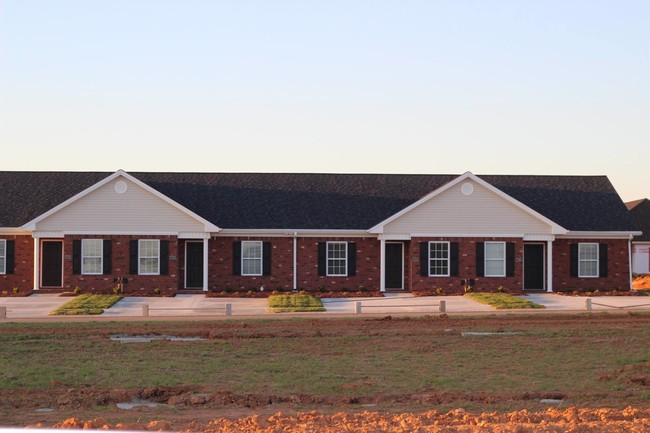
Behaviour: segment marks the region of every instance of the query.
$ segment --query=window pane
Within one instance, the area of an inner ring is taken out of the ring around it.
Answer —
[[[503,276],[504,272],[504,262],[501,260],[491,260],[486,261],[485,276]]]
[[[93,258],[83,257],[83,272],[81,273],[88,274],[98,274],[102,273],[102,267],[101,258]]]
[[[82,274],[102,274],[102,269],[103,241],[100,239],[82,239],[82,268],[81,270]]]
[[[449,244],[446,242],[429,242],[429,275],[434,276],[447,276],[449,272]]]
[[[342,276],[347,275],[347,242],[329,242],[327,245],[327,275]]]
[[[140,251],[139,252],[140,257],[139,262],[140,266],[139,271],[140,274],[159,274],[159,240],[140,240],[139,247]]]
[[[262,247],[261,242],[242,242],[242,258],[262,258]]]
[[[5,257],[6,245],[6,240],[0,240],[0,257],[4,258]]]
[[[505,251],[505,243],[489,243],[485,242],[485,259],[503,259]]]
[[[579,270],[578,277],[598,277],[598,244],[591,244],[579,244]]]

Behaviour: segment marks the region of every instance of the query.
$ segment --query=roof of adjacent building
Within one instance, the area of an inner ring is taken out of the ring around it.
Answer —
[[[200,173],[128,172],[133,176],[207,220],[222,228],[243,229],[368,229],[383,221],[426,195],[458,177],[458,175],[386,174],[305,174],[267,173]],[[624,204],[606,176],[478,175],[483,180],[565,228],[576,231],[635,231],[636,227]],[[27,172],[9,171],[0,173],[0,227],[19,227],[112,174],[105,172]]]
[[[643,235],[634,237],[634,241],[650,241],[650,200],[646,198],[625,203],[638,229],[642,231]]]

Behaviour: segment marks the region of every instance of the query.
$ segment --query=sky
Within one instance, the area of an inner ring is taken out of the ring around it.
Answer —
[[[650,195],[650,0],[611,1],[387,0],[295,0],[0,0],[0,170],[271,172],[484,174],[607,175],[625,202]]]

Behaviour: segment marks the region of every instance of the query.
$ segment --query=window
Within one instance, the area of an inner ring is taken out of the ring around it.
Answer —
[[[449,242],[429,242],[429,276],[449,276],[449,264],[450,253],[449,255],[450,246]]]
[[[241,241],[241,275],[248,276],[257,276],[262,275],[262,241]]]
[[[347,242],[327,242],[327,276],[347,276]]]
[[[103,270],[103,241],[100,239],[83,239],[81,246],[81,268],[81,274],[95,275],[102,274]]]
[[[599,243],[580,243],[578,246],[578,277],[599,277]]]
[[[0,274],[5,274],[6,272],[6,268],[7,244],[6,240],[0,240]]]
[[[138,273],[145,275],[160,275],[160,240],[149,240],[141,239],[139,242],[139,266]]]
[[[487,277],[502,277],[506,276],[506,271],[505,267],[506,261],[506,253],[505,242],[485,242],[485,270],[484,275]]]

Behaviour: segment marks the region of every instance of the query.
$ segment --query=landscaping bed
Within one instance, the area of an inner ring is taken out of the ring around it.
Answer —
[[[321,300],[314,296],[306,294],[287,294],[283,295],[273,295],[268,298],[268,311],[278,313],[285,312],[321,312],[326,311]]]
[[[82,294],[67,302],[55,310],[49,313],[51,315],[98,315],[103,313],[107,309],[119,301],[123,297],[115,295],[100,295]]]
[[[481,303],[489,305],[497,309],[541,309],[546,307],[542,305],[504,293],[466,293],[464,296]]]

